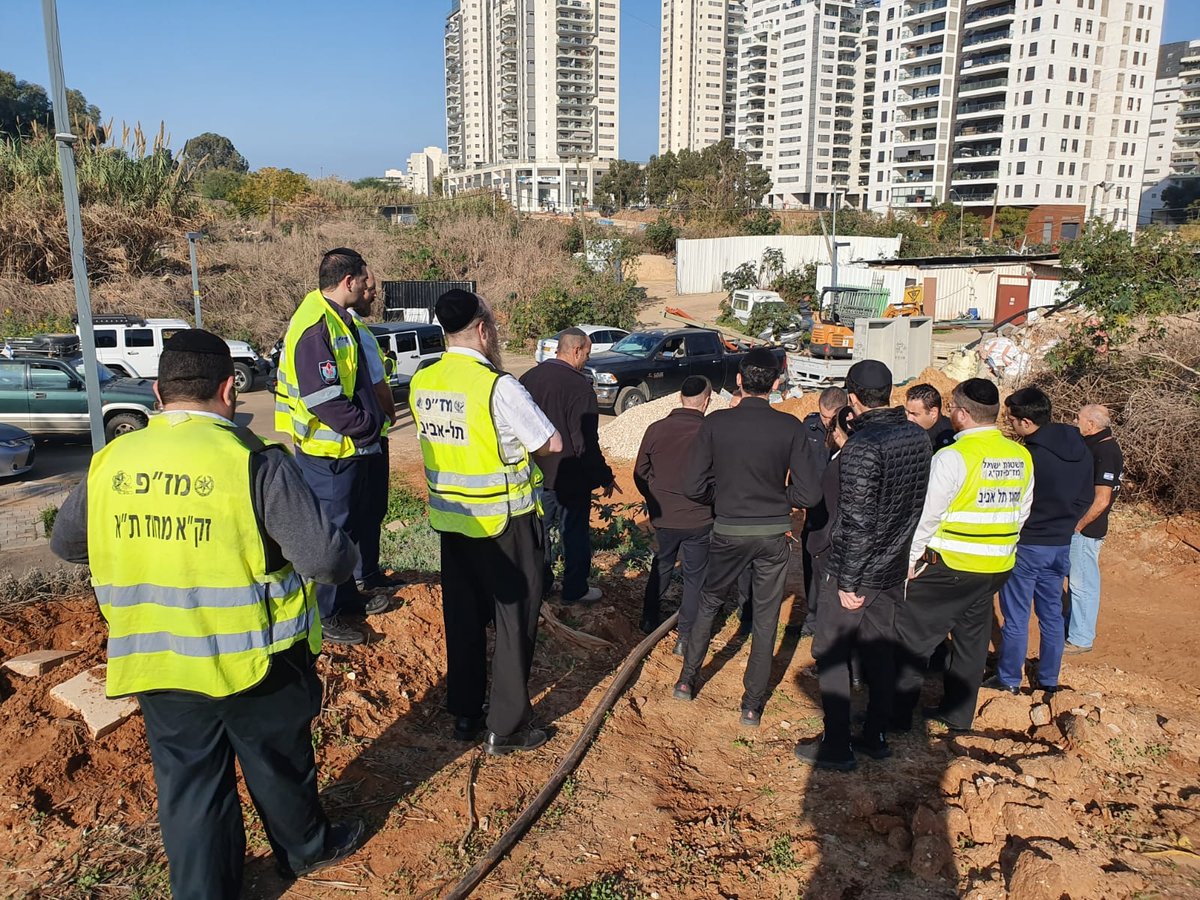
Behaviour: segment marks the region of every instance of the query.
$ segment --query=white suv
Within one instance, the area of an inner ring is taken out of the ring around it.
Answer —
[[[143,318],[125,315],[97,315],[93,319],[98,360],[116,373],[135,378],[156,378],[164,341],[177,331],[191,328],[183,319],[157,318]],[[227,340],[234,362],[235,386],[240,394],[255,389],[257,379],[270,373],[270,365],[245,341]]]

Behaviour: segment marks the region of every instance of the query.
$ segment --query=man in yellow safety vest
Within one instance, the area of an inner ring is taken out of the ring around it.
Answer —
[[[502,371],[498,335],[490,307],[474,293],[453,289],[440,297],[434,311],[447,336],[448,350],[439,361],[413,375],[410,402],[421,446],[429,496],[430,524],[441,536],[441,572],[447,660],[447,707],[456,718],[453,736],[464,741],[476,739],[486,723],[485,751],[493,755],[537,748],[549,738],[544,730],[532,727],[528,685],[543,589],[544,535],[538,498],[541,476],[531,457],[562,452],[562,437],[516,379]],[[495,647],[491,670],[490,703],[487,697],[487,625],[495,621]]]
[[[107,695],[136,697],[143,712],[158,791],[159,818],[174,900],[240,897],[246,843],[235,773],[236,758],[265,826],[281,872],[290,877],[307,874],[349,855],[362,839],[363,823],[357,820],[331,825],[320,807],[310,724],[320,711],[322,690],[313,665],[322,641],[312,582],[338,583],[350,575],[358,556],[348,537],[329,523],[287,451],[234,424],[234,368],[226,342],[204,330],[183,330],[165,342],[155,389],[164,409],[143,429],[111,442],[92,459],[88,476],[70,495],[58,515],[50,546],[62,559],[91,566],[93,586],[108,628]]]
[[[909,730],[920,693],[926,661],[949,632],[952,644],[944,675],[944,694],[939,706],[924,710],[925,715],[956,731],[968,731],[973,721],[992,628],[995,595],[1009,577],[1015,563],[1018,537],[1032,506],[1033,470],[1030,454],[1023,446],[1003,436],[996,426],[1000,403],[998,388],[987,380],[974,378],[955,387],[947,411],[956,432],[955,442],[934,454],[925,504],[910,548],[910,571],[906,597],[897,611],[896,630],[900,660],[894,707],[893,730]]]
[[[358,543],[369,520],[368,485],[371,472],[369,457],[381,455],[380,432],[385,418],[368,373],[367,356],[348,308],[360,302],[368,283],[369,271],[361,255],[349,248],[337,248],[324,254],[318,273],[319,288],[304,297],[290,321],[278,367],[275,427],[292,438],[297,464],[330,521]],[[364,597],[352,576],[339,586],[320,586],[316,594],[326,642],[360,645],[365,639],[363,632],[342,617],[369,615],[388,609],[387,596]]]

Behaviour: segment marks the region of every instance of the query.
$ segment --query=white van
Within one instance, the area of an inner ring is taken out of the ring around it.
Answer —
[[[781,307],[785,305],[780,295],[774,291],[755,289],[740,289],[733,292],[731,300],[731,305],[734,318],[743,324],[747,324],[755,308],[762,304],[777,304]]]
[[[144,318],[126,315],[97,315],[92,318],[98,360],[117,374],[135,378],[156,378],[164,341],[177,331],[192,328],[187,322],[181,319],[161,318]],[[271,366],[245,341],[227,340],[234,363],[235,387],[240,394],[253,390],[258,379],[267,376]]]

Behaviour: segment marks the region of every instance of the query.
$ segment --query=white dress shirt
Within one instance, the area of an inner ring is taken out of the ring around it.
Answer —
[[[520,382],[512,375],[504,374],[497,381],[492,399],[492,412],[505,462],[512,463],[519,462],[523,452],[533,453],[545,445],[556,433],[556,429]],[[445,352],[463,355],[491,366],[484,355],[470,348],[462,347],[451,347]]]
[[[910,551],[910,566],[915,565],[922,555],[966,481],[968,468],[962,455],[952,444],[934,453],[927,493],[919,522],[915,531]],[[1029,483],[1023,495],[1018,530],[1023,526],[1030,513],[1033,495],[1033,475],[1031,470]],[[992,430],[997,430],[995,426],[983,426],[962,431],[955,436],[956,441],[962,436]]]

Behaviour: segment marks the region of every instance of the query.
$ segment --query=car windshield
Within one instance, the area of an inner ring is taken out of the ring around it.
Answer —
[[[634,333],[636,334],[629,334],[611,347],[610,351],[641,358],[647,357],[661,342],[661,336],[657,334]]]
[[[103,364],[97,364],[98,372],[98,379],[100,384],[104,384],[116,380],[117,376]],[[83,360],[78,360],[73,363],[73,368],[81,378],[85,377]]]

